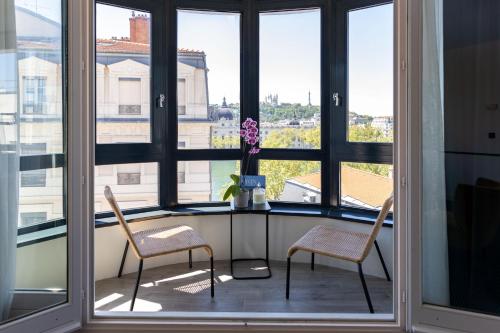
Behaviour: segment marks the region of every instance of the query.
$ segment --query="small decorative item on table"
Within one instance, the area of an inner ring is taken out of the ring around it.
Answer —
[[[266,203],[266,193],[264,188],[260,186],[260,183],[258,183],[257,187],[253,189],[253,204],[256,205],[262,205]]]
[[[233,184],[228,187],[223,197],[224,202],[232,195],[234,206],[238,208],[244,208],[248,207],[248,203],[250,198],[249,189],[243,186],[242,181],[247,174],[251,159],[260,152],[260,148],[256,148],[259,141],[257,122],[251,118],[247,118],[241,125],[240,135],[243,140],[243,149],[244,153],[242,161],[242,177],[232,173],[229,177],[233,180]]]

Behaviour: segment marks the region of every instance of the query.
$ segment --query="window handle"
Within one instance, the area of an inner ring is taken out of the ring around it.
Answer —
[[[334,92],[336,93],[333,93],[333,100],[336,107],[337,107],[341,105],[341,98],[338,92]]]
[[[157,99],[157,103],[159,108],[164,108],[165,101],[166,99],[165,94],[161,93]]]

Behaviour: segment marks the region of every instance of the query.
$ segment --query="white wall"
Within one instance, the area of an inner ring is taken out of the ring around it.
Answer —
[[[49,288],[62,289],[67,289],[67,237],[62,237],[56,239],[27,246],[21,247],[17,249],[16,267],[16,289],[45,289]]]
[[[270,230],[270,260],[286,260],[286,254],[288,247],[298,239],[312,227],[319,224],[336,226],[350,230],[369,232],[371,225],[321,218],[315,218],[280,216],[270,216],[269,226]],[[133,230],[144,229],[159,226],[182,224],[189,225],[199,232],[213,247],[215,260],[229,260],[229,250],[230,232],[228,215],[217,215],[215,216],[173,217],[152,221],[130,224]],[[126,239],[119,226],[95,229],[95,279],[99,280],[113,277],[117,275]],[[233,232],[233,253],[235,259],[240,256],[265,257],[265,217],[261,215],[239,215],[234,217]],[[392,272],[393,250],[393,229],[383,227],[378,238],[379,244],[389,271]],[[145,260],[144,269],[175,263],[187,262],[187,253],[179,253]],[[363,265],[365,274],[385,277],[384,273],[374,248]],[[334,266],[350,270],[357,271],[356,265],[346,262],[321,256],[316,256],[316,263]],[[124,274],[137,271],[138,265],[138,260],[131,250],[128,255],[124,269]],[[195,250],[193,254],[193,261],[207,261],[207,256],[203,250]],[[292,257],[294,262],[309,262],[310,254],[298,253]]]
[[[17,249],[16,288],[36,289],[55,288],[66,289],[66,237],[22,247]],[[315,225],[321,224],[335,226],[349,230],[368,232],[372,225],[321,218],[294,217],[272,215],[269,222],[270,232],[269,239],[271,260],[286,260],[287,248]],[[229,260],[229,215],[213,215],[211,216],[173,217],[150,221],[130,224],[133,230],[169,225],[184,224],[191,226],[200,233],[212,246],[214,250],[215,260]],[[95,230],[95,279],[100,280],[117,276],[125,241],[125,237],[119,226],[99,228]],[[261,215],[238,215],[234,217],[233,232],[233,250],[234,258],[245,256],[265,257],[265,217]],[[392,272],[393,250],[393,229],[384,227],[378,237],[379,244],[389,271]],[[187,262],[187,253],[180,253],[145,260],[144,269],[176,263]],[[383,278],[384,273],[374,248],[363,265],[365,273]],[[317,255],[316,264],[330,265],[354,271],[358,270],[355,264]],[[137,271],[138,259],[129,251],[124,269],[124,274]],[[300,252],[293,256],[293,262],[309,262],[311,255]],[[194,250],[193,261],[207,261],[207,254],[202,250]]]

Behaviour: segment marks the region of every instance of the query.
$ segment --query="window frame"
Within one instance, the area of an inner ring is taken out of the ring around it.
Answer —
[[[338,209],[367,210],[361,208],[341,206],[340,164],[346,162],[393,164],[393,143],[348,142],[347,137],[347,109],[344,102],[339,107],[335,106],[332,96],[334,91],[345,97],[348,85],[347,70],[347,28],[346,19],[348,11],[395,2],[390,0],[256,0],[252,1],[224,0],[182,0],[159,2],[152,0],[99,0],[95,3],[146,10],[151,13],[152,25],[151,31],[166,31],[164,38],[151,33],[151,63],[157,70],[152,71],[151,90],[151,143],[95,144],[95,165],[159,162],[158,190],[159,206],[125,210],[125,214],[188,206],[226,206],[227,202],[189,203],[178,203],[177,163],[183,161],[206,161],[241,160],[244,153],[241,149],[179,149],[177,145],[178,140],[177,87],[177,10],[210,11],[240,13],[240,119],[251,117],[259,122],[259,14],[265,12],[288,11],[318,8],[321,12],[321,149],[263,148],[258,156],[250,162],[248,174],[257,174],[259,160],[317,161],[321,163],[321,203],[306,203],[278,201],[280,205],[307,206]],[[155,98],[162,93],[166,95],[166,108],[160,109]],[[113,216],[112,212],[96,213],[97,218]],[[162,15],[155,14],[155,9]]]
[[[160,34],[153,33],[153,31],[165,31],[164,3],[160,1],[148,0],[98,0],[93,3],[94,11],[97,15],[97,4],[133,9],[148,12],[152,23],[150,29],[150,90],[149,94],[150,102],[150,143],[111,143],[107,144],[97,143],[97,121],[94,122],[95,166],[136,163],[146,163],[155,162],[159,164],[158,185],[158,191],[159,205],[150,206],[148,207],[123,210],[129,214],[161,209],[165,200],[165,190],[161,189],[169,186],[168,178],[160,176],[162,171],[167,149],[162,143],[164,139],[166,130],[166,106],[160,108],[159,97],[166,89],[165,75],[166,61],[165,42]],[[99,212],[94,215],[101,217],[113,216],[113,212]],[[97,119],[97,102],[95,98],[93,102],[95,112],[93,119]],[[93,52],[93,62],[97,64],[97,50]],[[162,180],[167,183],[160,186]],[[96,31],[95,20],[94,21],[94,32]],[[96,36],[92,36],[95,44]],[[98,89],[94,84],[94,90]]]

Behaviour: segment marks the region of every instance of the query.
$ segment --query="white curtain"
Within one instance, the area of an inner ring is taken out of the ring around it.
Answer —
[[[0,0],[0,321],[8,319],[15,286],[16,251],[17,243],[18,197],[19,146],[18,115],[17,62],[15,16],[15,5],[14,0]]]
[[[445,177],[444,128],[444,101],[443,34],[443,0],[423,0],[423,43],[422,96],[422,136],[423,156],[422,175],[423,179],[422,210],[423,301],[427,303],[436,304],[445,306],[449,304],[448,254],[446,204]]]

